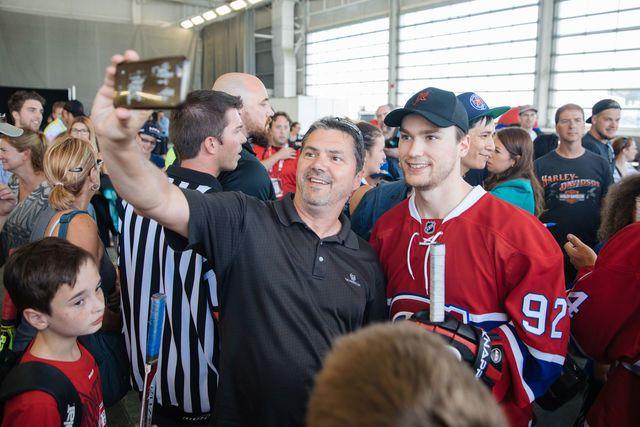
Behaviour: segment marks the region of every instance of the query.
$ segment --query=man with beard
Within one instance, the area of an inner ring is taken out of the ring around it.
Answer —
[[[591,124],[591,129],[582,138],[582,146],[588,150],[600,155],[608,162],[612,177],[615,170],[615,157],[611,142],[615,138],[619,125],[621,114],[621,107],[617,101],[610,99],[603,99],[594,104],[592,111],[592,116],[585,121]]]
[[[273,113],[265,86],[257,77],[249,74],[233,72],[221,75],[214,83],[212,90],[225,92],[231,95],[240,97],[243,104],[241,115],[247,137],[247,141],[243,146],[241,157],[235,170],[228,172],[221,173],[218,178],[223,187],[224,191],[239,191],[262,200],[276,200],[276,195],[268,173],[257,158],[252,146],[256,140],[266,140],[266,126]]]
[[[415,189],[412,195],[382,216],[372,231],[371,243],[378,255],[388,281],[387,298],[390,303],[390,317],[395,320],[407,318],[430,307],[430,282],[429,259],[431,244],[440,243],[446,244],[445,299],[446,321],[428,326],[452,344],[465,341],[469,345],[460,352],[460,358],[473,365],[475,375],[491,387],[493,395],[503,408],[513,426],[527,426],[531,418],[533,400],[543,394],[561,372],[567,347],[569,325],[562,270],[562,253],[544,226],[533,216],[485,192],[480,186],[472,187],[461,176],[461,159],[469,152],[468,116],[463,105],[453,93],[434,88],[426,88],[410,98],[405,107],[391,112],[384,121],[390,126],[400,126],[399,155],[406,182]]]
[[[261,201],[238,192],[204,194],[171,185],[157,168],[145,160],[136,145],[134,129],[139,129],[148,112],[113,108],[113,87],[115,66],[124,60],[135,61],[139,55],[129,50],[124,56],[116,55],[107,69],[104,82],[93,103],[92,117],[117,192],[142,215],[155,220],[167,229],[167,238],[174,248],[193,248],[211,262],[217,278],[220,310],[221,366],[219,387],[214,414],[219,425],[302,426],[308,397],[314,378],[334,338],[386,317],[383,276],[374,251],[351,231],[348,219],[341,213],[349,196],[360,184],[364,159],[364,144],[358,128],[346,120],[326,118],[314,123],[305,136],[298,164],[296,193],[277,201]],[[266,247],[271,255],[264,257]]]

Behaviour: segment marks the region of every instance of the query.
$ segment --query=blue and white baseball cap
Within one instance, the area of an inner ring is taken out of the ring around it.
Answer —
[[[490,108],[480,96],[473,92],[467,92],[457,95],[458,100],[462,103],[468,115],[469,123],[480,117],[487,116],[496,119],[511,108],[507,106],[503,106],[494,108]]]

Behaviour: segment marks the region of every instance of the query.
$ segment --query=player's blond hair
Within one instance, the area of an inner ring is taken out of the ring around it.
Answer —
[[[439,337],[425,331],[407,322],[367,327],[355,333],[338,339],[325,361],[324,367],[316,378],[316,384],[311,396],[306,420],[308,427],[339,427],[348,426],[387,427],[507,427],[501,411],[485,386],[475,380],[469,367],[456,360]]]

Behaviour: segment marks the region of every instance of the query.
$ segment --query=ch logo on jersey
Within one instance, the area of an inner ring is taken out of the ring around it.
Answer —
[[[436,222],[434,221],[427,221],[425,225],[425,226],[424,230],[426,234],[432,234],[435,232],[436,226]]]
[[[351,284],[356,286],[361,287],[361,284],[357,282],[357,278],[355,274],[351,273],[350,273],[348,277],[345,277],[345,281]]]
[[[428,91],[424,91],[419,93],[413,103],[413,106],[416,106],[426,101],[429,95],[429,93]]]
[[[474,94],[470,97],[469,101],[472,107],[479,111],[485,110],[488,108],[486,104],[482,98],[475,94]]]

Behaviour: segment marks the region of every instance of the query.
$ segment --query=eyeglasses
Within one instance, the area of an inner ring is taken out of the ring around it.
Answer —
[[[100,171],[104,162],[102,159],[97,159],[95,164],[94,167],[99,171]],[[67,170],[70,172],[77,173],[81,173],[84,169],[83,167],[75,167]]]
[[[71,133],[74,134],[88,134],[91,132],[87,129],[81,129],[73,128],[75,129],[71,129]]]

